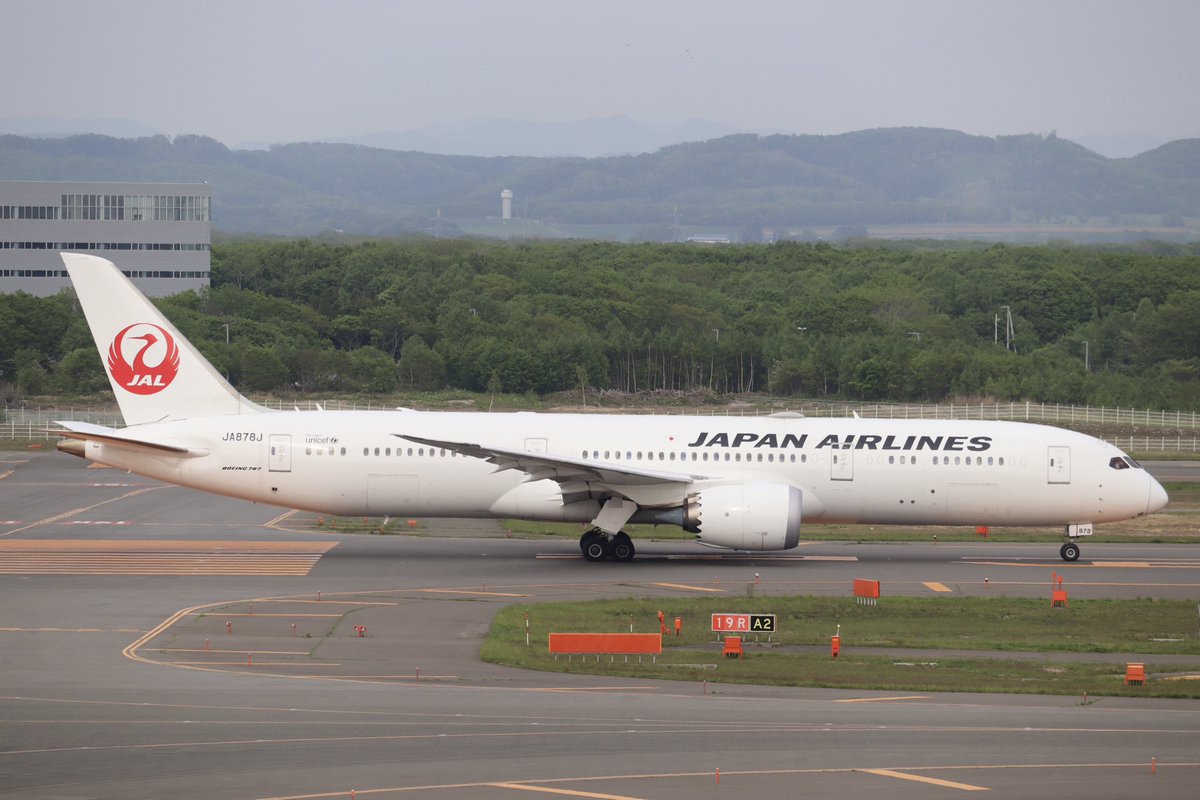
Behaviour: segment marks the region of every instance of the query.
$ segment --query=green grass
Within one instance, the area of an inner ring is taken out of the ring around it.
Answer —
[[[525,647],[525,606],[512,606],[498,614],[481,652],[485,660],[530,669],[742,683],[920,691],[977,691],[1114,694],[1200,697],[1200,681],[1154,679],[1154,674],[1200,670],[1171,664],[1172,655],[1200,655],[1195,604],[1190,602],[1145,599],[1076,601],[1068,608],[1051,608],[1048,601],[1016,598],[883,598],[877,607],[858,606],[852,598],[789,597],[604,600],[592,602],[539,604],[529,607],[531,646]],[[664,638],[664,653],[656,662],[625,663],[623,658],[594,660],[552,658],[545,646],[550,631],[627,632],[632,618],[635,632],[658,632],[657,610],[662,609],[669,619],[683,617],[683,635]],[[779,628],[771,643],[749,644],[743,660],[722,660],[709,624],[710,614],[721,612],[777,613]],[[1122,664],[1071,661],[1070,652],[1137,653],[1157,656],[1147,664],[1153,679],[1144,687],[1124,687]],[[869,646],[937,650],[1029,651],[1050,654],[1046,660],[977,658],[950,651],[945,657],[913,657],[856,654],[853,649]],[[835,661],[823,651],[840,624],[844,655]],[[789,645],[822,646],[822,653],[782,650]]]

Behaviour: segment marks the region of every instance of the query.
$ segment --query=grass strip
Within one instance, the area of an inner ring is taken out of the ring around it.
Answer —
[[[762,597],[628,599],[512,606],[498,613],[481,653],[485,660],[528,669],[735,683],[916,691],[963,691],[1200,697],[1200,681],[1186,678],[1200,673],[1200,666],[1172,663],[1172,655],[1200,655],[1196,606],[1190,602],[1152,599],[1075,601],[1067,608],[1051,608],[1049,601],[1020,598],[883,598],[877,607],[858,606],[852,598]],[[683,635],[664,637],[664,652],[655,663],[622,658],[556,659],[546,650],[548,632],[629,632],[631,617],[635,632],[658,632],[657,611],[663,609],[670,629],[675,616],[683,618]],[[779,627],[768,646],[766,636],[750,637],[743,660],[723,660],[709,624],[711,613],[777,613]],[[1123,660],[1102,663],[1072,660],[1070,652],[1145,653],[1152,678],[1144,687],[1125,687]],[[835,661],[826,654],[783,651],[788,645],[827,645],[840,624],[844,654]],[[856,654],[853,648],[869,646],[949,651],[942,655],[916,657]],[[1028,651],[1046,655],[1036,659],[970,658],[960,650]],[[525,612],[529,612],[530,646],[525,645]]]

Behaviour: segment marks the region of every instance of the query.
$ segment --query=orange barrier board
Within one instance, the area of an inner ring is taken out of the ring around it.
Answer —
[[[854,594],[859,597],[880,598],[880,582],[876,580],[854,579]]]
[[[662,652],[662,634],[598,633],[549,633],[549,652],[556,654],[611,654],[618,655],[651,654],[656,655]]]

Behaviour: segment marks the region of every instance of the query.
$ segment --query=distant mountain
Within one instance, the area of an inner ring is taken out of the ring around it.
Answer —
[[[1107,159],[1075,143],[1052,136],[1028,135],[989,138],[933,128],[872,129],[834,136],[736,135],[669,146],[649,153],[594,158],[442,155],[335,143],[287,144],[264,150],[232,150],[210,138],[195,135],[122,139],[87,134],[57,140],[0,135],[0,180],[208,181],[212,186],[214,227],[223,231],[304,236],[334,229],[356,234],[387,235],[427,230],[436,214],[451,231],[455,222],[499,216],[499,192],[508,188],[517,195],[513,208],[545,225],[607,225],[652,232],[674,224],[752,231],[768,226],[784,232],[809,227],[914,224],[1028,224],[1120,218],[1126,215],[1170,215],[1174,225],[1195,217],[1200,206],[1200,139],[1179,140],[1129,159]]]
[[[1109,158],[1123,158],[1132,157],[1159,147],[1172,140],[1166,138],[1147,135],[1089,135],[1073,137],[1073,141],[1099,154]]]
[[[40,138],[57,138],[82,134],[97,134],[122,138],[131,138],[157,135],[161,132],[134,120],[119,118],[91,118],[65,119],[45,117],[26,117],[0,118],[0,134],[10,134]]]
[[[450,126],[439,126],[406,132],[382,132],[358,136],[326,138],[323,142],[359,144],[377,148],[443,154],[470,155],[488,157],[513,155],[547,157],[594,157],[646,153],[674,143],[710,139],[735,133],[735,128],[704,120],[692,120],[676,125],[657,125],[640,122],[626,116],[618,116],[557,123],[539,123],[502,119],[488,119]]]

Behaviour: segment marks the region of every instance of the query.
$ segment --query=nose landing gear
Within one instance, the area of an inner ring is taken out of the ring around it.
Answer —
[[[1075,542],[1068,542],[1063,544],[1060,550],[1060,556],[1064,561],[1073,562],[1077,560],[1080,556],[1080,548]]]

